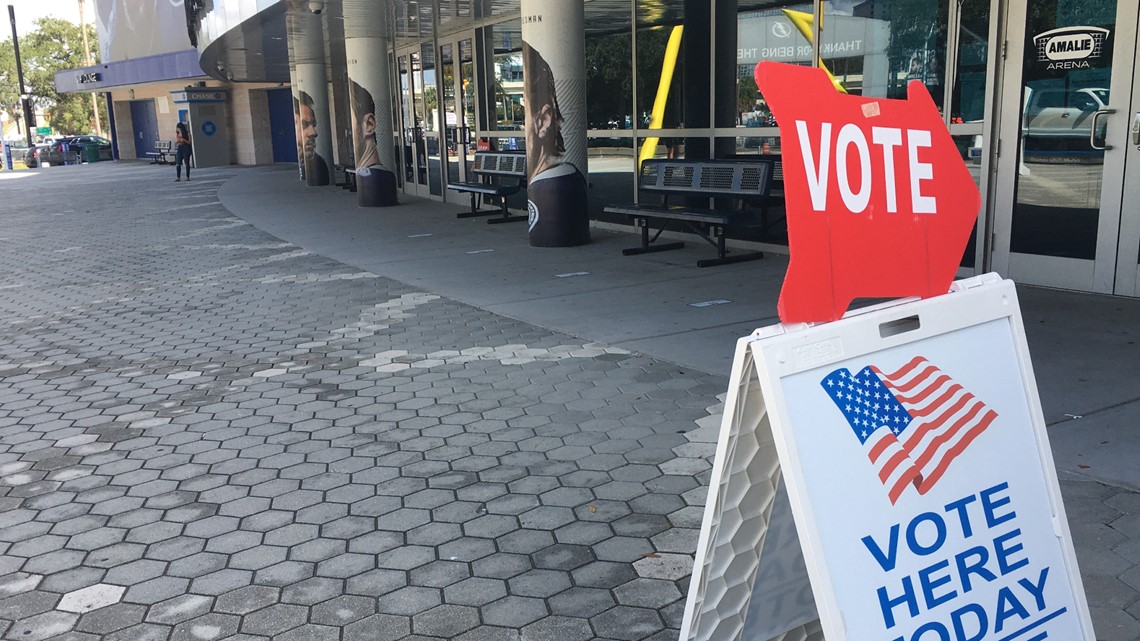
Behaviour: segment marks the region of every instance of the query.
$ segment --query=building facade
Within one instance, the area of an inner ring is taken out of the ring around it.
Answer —
[[[908,81],[919,80],[929,87],[985,199],[974,238],[962,261],[962,275],[993,271],[1026,283],[1125,296],[1140,296],[1140,83],[1137,32],[1140,9],[1134,0],[599,0],[210,0],[186,0],[185,11],[206,85],[231,88],[233,106],[234,162],[267,162],[271,155],[258,123],[265,106],[258,92],[287,84],[293,91],[296,155],[325,161],[299,170],[312,185],[323,184],[323,171],[356,164],[364,126],[352,116],[363,77],[377,117],[369,129],[400,193],[466,204],[467,195],[447,190],[448,184],[471,180],[472,157],[478,149],[528,150],[528,102],[534,107],[541,69],[553,69],[566,156],[589,185],[584,209],[593,225],[618,225],[601,211],[607,203],[634,201],[639,157],[728,158],[780,153],[780,134],[751,75],[756,62],[822,63],[848,93],[903,98]],[[770,251],[786,251],[786,229],[779,214],[728,230],[734,240]],[[528,196],[518,195],[510,206],[526,211]],[[301,118],[304,101],[312,103],[313,119]]]
[[[225,77],[213,77],[202,70],[199,53],[192,43],[183,2],[166,0],[95,0],[101,64],[57,73],[55,81],[59,91],[105,93],[108,99],[110,124],[117,159],[150,159],[163,142],[174,141],[176,124],[197,118],[200,135],[194,138],[196,166],[296,162],[296,145],[290,89],[276,83],[234,83]]]

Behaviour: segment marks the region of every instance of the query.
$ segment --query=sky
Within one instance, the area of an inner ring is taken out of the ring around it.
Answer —
[[[18,34],[22,36],[34,28],[34,20],[45,17],[53,17],[65,19],[75,23],[79,22],[78,0],[0,0],[0,6],[4,14],[3,27],[0,31],[0,39],[9,38],[11,28],[7,18],[7,6],[11,5],[15,7]],[[86,22],[94,22],[95,0],[85,0]]]

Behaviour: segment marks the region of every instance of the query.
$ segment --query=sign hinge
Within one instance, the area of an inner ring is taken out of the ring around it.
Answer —
[[[1001,282],[1001,277],[997,274],[992,272],[957,280],[951,285],[950,292],[960,292]]]
[[[1001,57],[1003,60],[1007,58],[1008,50],[1008,41],[1003,41],[1001,47]]]
[[[1000,157],[1001,153],[1001,140],[1000,138],[996,141],[995,150],[995,156]]]
[[[752,334],[752,338],[760,340],[768,339],[787,334],[803,331],[816,325],[816,323],[779,323],[779,324],[756,329]]]

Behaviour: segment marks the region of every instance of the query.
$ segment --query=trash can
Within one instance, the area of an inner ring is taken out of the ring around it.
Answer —
[[[97,143],[88,143],[84,145],[84,155],[86,162],[91,163],[100,161],[99,151],[99,147]]]

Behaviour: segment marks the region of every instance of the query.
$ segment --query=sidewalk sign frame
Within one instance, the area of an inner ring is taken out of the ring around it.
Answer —
[[[777,626],[769,638],[786,641],[861,641],[850,635],[823,555],[824,549],[801,461],[781,383],[785,377],[872,355],[996,321],[1007,323],[1025,393],[1024,400],[1047,498],[1060,565],[1055,576],[1068,581],[1067,600],[1085,641],[1096,640],[1065,513],[1013,282],[991,273],[956,282],[948,295],[923,300],[906,299],[849,312],[842,320],[823,324],[788,324],[765,327],[738,341],[680,637],[682,641],[769,641],[744,634],[750,601],[775,596],[754,583],[763,564],[781,560],[761,558],[781,479],[786,485],[819,617],[818,621],[794,608],[766,627]],[[914,328],[893,334],[882,329],[900,324]]]

